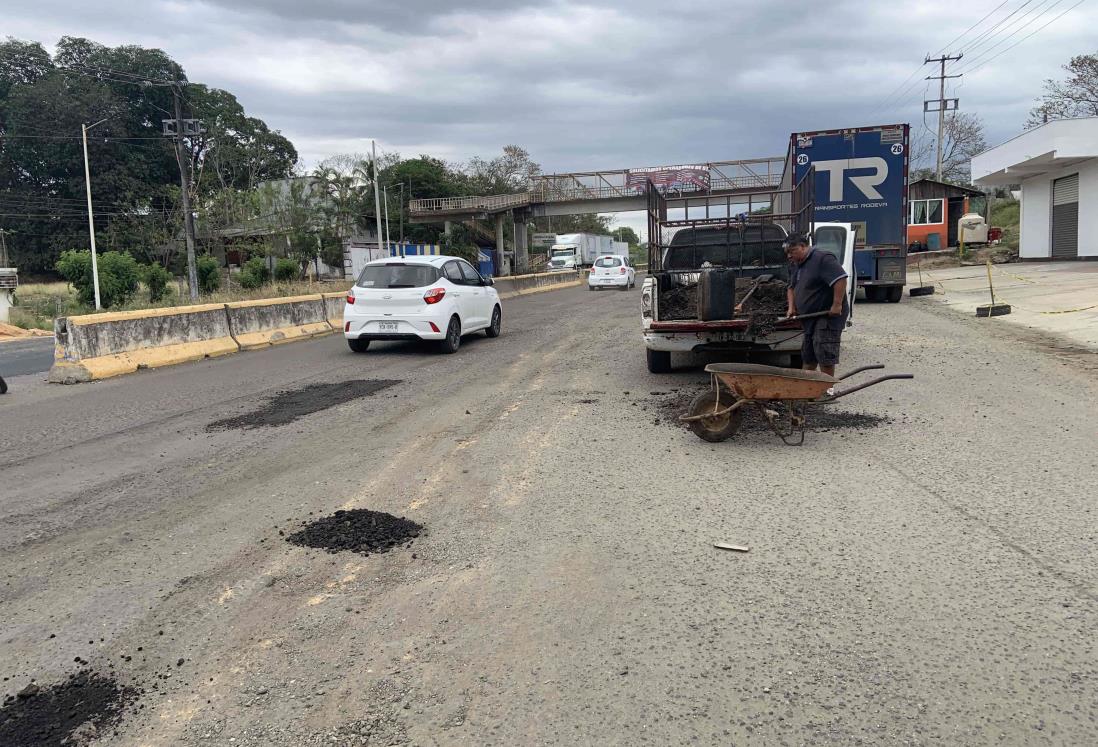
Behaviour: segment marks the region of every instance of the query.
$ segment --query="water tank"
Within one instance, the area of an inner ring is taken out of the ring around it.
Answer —
[[[958,220],[958,237],[960,241],[966,244],[986,244],[988,241],[988,226],[982,215],[975,213],[967,213]]]

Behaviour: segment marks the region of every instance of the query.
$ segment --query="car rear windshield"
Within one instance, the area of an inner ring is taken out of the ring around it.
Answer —
[[[369,288],[416,288],[428,286],[436,282],[440,276],[438,268],[429,265],[392,263],[381,265],[369,265],[365,267],[356,284],[360,287]]]
[[[597,259],[594,266],[602,268],[609,267],[616,267],[621,266],[622,263],[620,259],[616,257],[605,257]]]

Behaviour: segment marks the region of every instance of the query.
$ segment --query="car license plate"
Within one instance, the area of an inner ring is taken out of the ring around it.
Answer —
[[[379,322],[379,331],[383,333],[390,333],[397,332],[399,327],[398,322]]]

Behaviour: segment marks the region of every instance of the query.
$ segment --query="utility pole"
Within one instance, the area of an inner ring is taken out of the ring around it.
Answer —
[[[6,244],[6,235],[10,232],[5,229],[0,228],[0,268],[5,268],[9,267],[9,259]]]
[[[391,222],[388,209],[387,194],[387,185],[383,189],[383,205],[385,213],[385,237],[386,251],[391,254],[391,249],[390,228]]]
[[[104,119],[89,125],[82,124],[82,136],[88,217],[93,280],[94,300],[96,310],[101,310],[101,304],[99,280],[97,265],[97,252],[95,236],[94,221],[90,181],[90,170],[87,145],[87,131],[108,120]]]
[[[377,230],[377,237],[379,248],[383,239],[383,231],[381,207],[380,192],[379,188],[376,149],[376,142],[371,140],[373,174],[375,205],[375,211]]]
[[[177,163],[180,170],[182,194],[182,205],[187,258],[189,291],[191,300],[196,301],[199,293],[196,263],[194,226],[190,200],[190,157],[185,155],[184,150],[183,135],[189,128],[195,135],[202,130],[198,120],[184,120],[182,116],[181,99],[181,88],[184,82],[175,82],[172,86],[175,113],[174,128],[169,128],[167,123],[172,120],[165,120],[165,134],[174,134]]]
[[[958,110],[959,98],[945,99],[945,79],[950,78],[958,78],[962,75],[946,75],[946,62],[951,61],[957,61],[963,58],[963,53],[953,56],[945,54],[937,58],[926,57],[923,64],[940,63],[940,76],[928,76],[926,80],[939,80],[939,96],[937,100],[924,100],[924,113],[936,111],[939,115],[938,120],[936,151],[936,179],[940,182],[943,176],[942,169],[943,142],[945,119],[946,110],[954,111]],[[937,103],[937,108],[930,108],[931,103]]]

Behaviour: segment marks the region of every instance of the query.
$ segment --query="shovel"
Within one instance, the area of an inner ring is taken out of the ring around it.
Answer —
[[[909,291],[909,295],[913,297],[931,295],[935,293],[935,287],[932,285],[924,285],[921,273],[921,257],[917,265],[917,267],[919,278],[919,286],[910,288]]]
[[[775,323],[819,317],[831,315],[829,309],[828,311],[824,311],[805,314],[793,315],[794,316],[781,317],[775,320]]]
[[[763,274],[756,277],[755,282],[738,304],[735,305],[734,312],[738,314],[743,312],[744,305],[751,297],[759,287],[763,283],[771,281],[773,278],[773,274]]]

